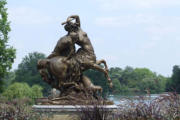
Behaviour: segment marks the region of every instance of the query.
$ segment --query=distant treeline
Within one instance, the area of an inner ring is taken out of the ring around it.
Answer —
[[[129,94],[146,93],[150,94],[166,92],[175,92],[180,93],[180,66],[175,65],[173,68],[173,73],[171,77],[166,77],[153,72],[147,68],[135,68],[128,66],[123,69],[118,67],[116,67],[110,68],[109,73],[114,85],[112,89],[109,89],[105,78],[102,73],[92,70],[85,72],[86,75],[90,77],[95,84],[100,85],[103,87],[104,91],[104,93],[117,94]]]
[[[109,74],[113,82],[113,87],[111,90],[109,87],[106,79],[103,73],[93,70],[89,70],[83,73],[86,75],[92,80],[95,85],[99,85],[102,86],[104,95],[111,94],[116,94],[147,93],[158,93],[171,91],[175,91],[180,92],[180,67],[176,65],[173,68],[173,73],[171,77],[166,77],[153,72],[147,68],[133,68],[129,66],[123,69],[118,67],[114,67],[109,69]],[[39,59],[42,59],[46,57],[43,53],[33,52],[35,53],[30,53],[26,56],[25,56],[20,64],[19,64],[17,69],[13,71],[8,73],[3,79],[3,82],[0,84],[3,84],[3,91],[6,91],[10,85],[15,83],[16,82],[22,83],[26,83],[31,87],[34,85],[38,85],[43,88],[43,95],[47,96],[49,94],[51,87],[42,80],[36,66]]]
[[[164,92],[165,90],[165,89],[167,78],[161,75],[158,75],[155,73],[146,68],[135,68],[135,69],[129,66],[128,66],[124,69],[122,69],[118,67],[112,68],[110,68],[109,73],[112,80],[114,86],[112,90],[107,87],[104,87],[105,86],[107,85],[103,84],[105,80],[104,76],[103,77],[99,77],[97,76],[101,76],[97,74],[103,74],[92,70],[90,70],[86,72],[89,77],[91,77],[94,82],[95,83],[103,86],[103,87],[105,91],[108,91],[112,93],[113,94],[117,94],[136,93],[157,93]],[[95,76],[97,77],[93,77],[94,76]],[[106,90],[107,89],[109,90]]]

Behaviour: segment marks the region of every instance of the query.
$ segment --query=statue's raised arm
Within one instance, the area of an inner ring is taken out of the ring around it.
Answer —
[[[67,21],[71,21],[73,19],[77,20],[75,22],[80,28],[80,19],[78,15],[72,15],[68,17],[67,20]]]
[[[82,26],[80,24],[80,19],[78,15],[72,15],[70,16],[69,16],[65,22],[62,22],[62,25],[64,25],[71,22],[71,21],[75,19],[75,23],[78,27]]]

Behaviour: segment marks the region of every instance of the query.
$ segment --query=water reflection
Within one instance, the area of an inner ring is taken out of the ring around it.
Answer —
[[[148,103],[157,98],[161,96],[162,95],[169,95],[165,93],[163,94],[157,94],[143,95],[109,95],[108,99],[115,102],[113,103],[116,105],[121,105],[128,104],[128,102],[132,101],[133,103],[137,103],[143,100],[145,103]]]

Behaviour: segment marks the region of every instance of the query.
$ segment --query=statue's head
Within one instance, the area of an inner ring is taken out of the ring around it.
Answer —
[[[67,22],[64,27],[64,29],[68,32],[76,32],[78,29],[78,25],[75,23],[71,22]]]

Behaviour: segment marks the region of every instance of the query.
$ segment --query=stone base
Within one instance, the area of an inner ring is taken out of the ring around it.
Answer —
[[[88,109],[90,112],[94,106],[92,105],[74,105],[76,106],[70,105],[33,105],[32,107],[34,111],[38,112],[39,113],[47,115],[51,115],[52,120],[76,120],[76,119],[78,120],[78,114],[80,114],[83,109]],[[99,105],[96,107],[101,107],[99,108],[109,112],[116,112],[118,107],[119,106],[113,105]]]
[[[80,120],[78,116],[79,115],[54,115],[53,118],[50,119],[51,120]],[[46,120],[46,119],[45,118],[45,120]],[[49,120],[49,119],[48,119],[48,120]]]
[[[44,113],[42,112],[46,112],[61,113],[67,113],[65,112],[69,113],[76,112],[80,112],[82,107],[82,109],[85,108],[93,108],[93,105],[75,105],[77,106],[69,105],[33,105],[32,107],[34,111],[40,112]],[[108,111],[116,111],[118,107],[117,105],[99,105],[98,107],[105,109]]]
[[[75,98],[75,95],[67,96],[52,98],[53,99],[49,98],[37,98],[36,100],[36,104],[39,105],[68,105],[66,106],[71,105],[112,105],[115,103],[112,101],[103,99],[103,98],[99,96],[96,98],[93,97],[95,96],[83,96],[83,94],[81,95],[78,96],[78,94]]]

